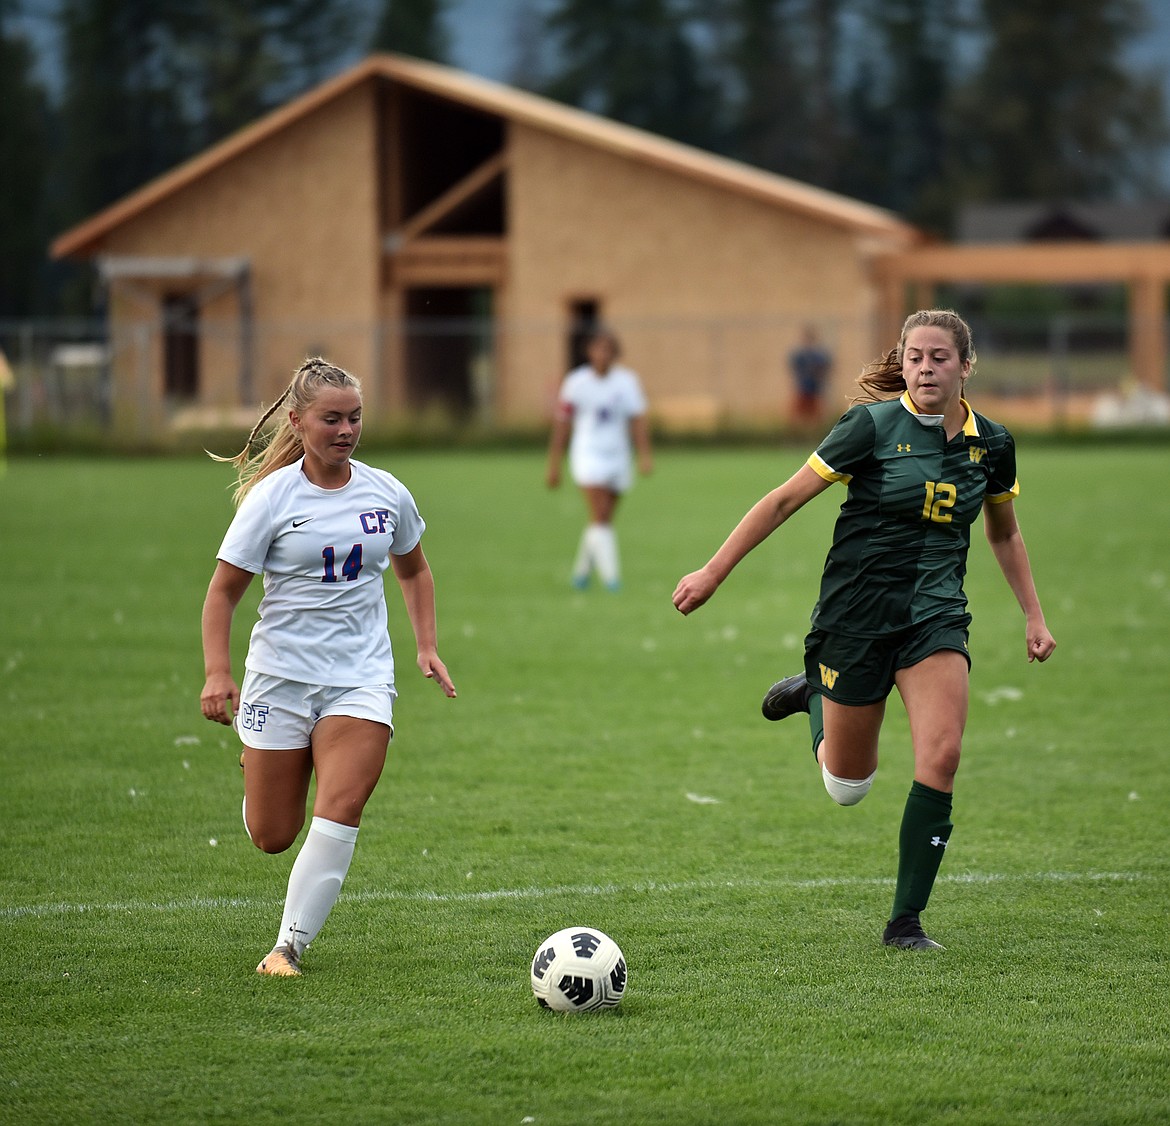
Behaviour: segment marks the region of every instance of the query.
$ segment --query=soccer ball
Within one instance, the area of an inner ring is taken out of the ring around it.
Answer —
[[[564,1012],[582,1012],[618,1005],[624,993],[627,977],[626,961],[616,942],[600,930],[587,927],[570,927],[554,933],[539,946],[531,963],[531,986],[538,1002],[542,1007]]]

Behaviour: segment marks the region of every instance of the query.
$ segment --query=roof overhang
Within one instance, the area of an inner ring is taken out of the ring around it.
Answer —
[[[640,163],[645,163],[887,243],[887,249],[921,242],[922,232],[891,212],[836,193],[778,175],[532,94],[454,69],[396,55],[378,54],[366,59],[228,137],[59,235],[49,247],[52,258],[90,257],[100,250],[102,240],[120,225],[328,103],[366,83],[385,79],[520,124],[547,131]]]
[[[98,273],[102,280],[107,282],[120,279],[149,280],[167,280],[209,278],[241,278],[249,272],[250,264],[246,257],[232,257],[207,259],[194,257],[169,257],[101,255],[97,258]]]

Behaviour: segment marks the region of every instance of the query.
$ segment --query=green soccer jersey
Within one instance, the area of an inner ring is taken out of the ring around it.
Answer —
[[[998,504],[1018,495],[1014,443],[1006,428],[969,409],[963,430],[948,442],[940,415],[919,414],[907,392],[900,399],[856,406],[845,413],[809,459],[808,466],[828,481],[845,483],[849,489],[838,518],[811,624],[822,630],[860,637],[882,637],[925,621],[966,616],[966,602],[963,586],[971,527],[986,500]]]

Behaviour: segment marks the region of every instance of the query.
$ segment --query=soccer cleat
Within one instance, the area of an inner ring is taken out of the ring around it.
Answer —
[[[573,588],[579,591],[585,590],[589,584],[589,574],[583,575],[573,575],[571,579],[571,584]]]
[[[258,974],[273,976],[302,976],[299,958],[294,948],[288,944],[283,944],[276,947],[261,961],[256,970]]]
[[[918,914],[913,913],[902,916],[886,925],[881,939],[884,945],[899,948],[923,951],[928,950],[945,950],[944,946],[925,935]]]
[[[788,677],[772,685],[764,697],[761,709],[764,717],[772,721],[781,720],[798,711],[807,713],[809,709],[809,700],[813,691],[809,685],[806,677],[803,673]]]

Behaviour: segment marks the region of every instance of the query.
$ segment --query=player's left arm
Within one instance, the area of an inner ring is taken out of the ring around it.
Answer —
[[[1034,582],[1027,552],[1014,511],[1013,501],[1009,498],[997,501],[985,500],[983,508],[985,532],[1000,569],[1023,610],[1026,620],[1027,657],[1029,661],[1046,661],[1055,649],[1056,643],[1047,627]]]
[[[434,579],[420,542],[409,552],[403,555],[391,554],[391,564],[400,587],[416,641],[417,664],[425,676],[436,681],[450,699],[456,696],[456,689],[444,664],[437,653],[437,628]]]
[[[631,436],[637,455],[639,472],[646,476],[653,472],[653,457],[650,430],[647,416],[644,412],[639,414],[632,416],[629,423]]]

